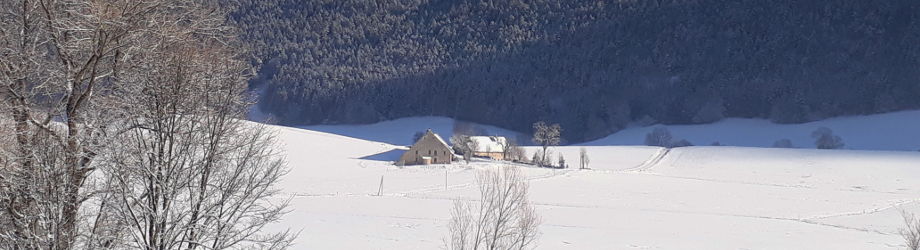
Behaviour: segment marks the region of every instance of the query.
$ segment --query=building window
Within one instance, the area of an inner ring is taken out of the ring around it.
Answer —
[[[436,150],[435,152],[434,150],[434,155],[437,156],[438,155]]]

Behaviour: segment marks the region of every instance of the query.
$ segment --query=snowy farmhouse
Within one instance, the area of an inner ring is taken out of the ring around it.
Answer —
[[[495,136],[471,136],[470,139],[473,143],[472,144],[472,155],[479,157],[485,157],[490,158],[494,160],[504,160],[504,155],[505,145],[507,145],[507,140],[505,137]]]
[[[453,160],[454,154],[450,146],[438,135],[428,129],[423,136],[402,155],[396,165],[418,165],[441,164],[450,164]]]

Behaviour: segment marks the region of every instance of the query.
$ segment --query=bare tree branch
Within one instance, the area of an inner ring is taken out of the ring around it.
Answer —
[[[920,250],[920,217],[917,217],[916,215],[905,210],[901,210],[902,217],[906,226],[898,231],[902,237],[908,250]]]
[[[449,234],[445,242],[449,248],[458,250],[469,249],[528,249],[534,246],[539,235],[538,227],[540,223],[540,218],[534,210],[528,199],[528,185],[525,177],[518,167],[505,166],[499,170],[480,173],[477,177],[477,181],[481,197],[478,203],[471,203],[459,199],[454,202],[454,206],[451,212],[451,219],[448,225]]]

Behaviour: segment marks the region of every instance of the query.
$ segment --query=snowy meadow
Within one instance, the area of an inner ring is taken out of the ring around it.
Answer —
[[[584,146],[591,159],[589,169],[553,169],[521,166],[530,186],[530,198],[542,220],[537,249],[902,249],[904,243],[898,231],[904,224],[899,211],[920,211],[920,152],[756,148],[738,147],[690,147],[670,149],[645,146]],[[291,210],[274,229],[289,228],[300,232],[294,248],[309,249],[445,249],[452,202],[457,199],[475,201],[479,198],[474,178],[477,172],[492,170],[509,163],[480,160],[443,165],[397,167],[391,164],[406,147],[380,141],[399,141],[403,130],[410,131],[415,128],[391,123],[364,125],[378,141],[361,139],[360,126],[344,126],[339,132],[330,125],[316,130],[274,126],[291,171],[282,181],[283,192],[291,198]],[[581,146],[551,147],[552,155],[563,154],[574,166]],[[448,133],[447,127],[421,123],[437,132]],[[381,136],[390,128],[393,136]],[[537,148],[527,147],[528,154]]]

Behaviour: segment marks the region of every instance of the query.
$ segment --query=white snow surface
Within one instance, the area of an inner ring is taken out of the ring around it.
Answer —
[[[672,149],[642,146],[585,146],[592,162],[587,170],[523,167],[531,188],[530,198],[543,220],[537,249],[903,249],[897,230],[902,224],[898,209],[920,212],[920,152],[746,148],[742,147],[691,147]],[[291,229],[300,232],[294,249],[443,249],[450,208],[454,199],[477,199],[474,178],[476,172],[494,169],[502,163],[480,160],[465,164],[396,167],[392,165],[417,131],[431,128],[448,137],[451,123],[443,118],[413,118],[383,126],[321,126],[305,129],[267,126],[278,133],[279,145],[286,155],[290,172],[282,181],[281,188],[291,199],[291,212],[269,230]],[[577,166],[579,146],[550,148],[555,159],[561,151],[571,166]],[[857,139],[846,126],[834,128],[847,140]],[[678,138],[691,135],[692,127],[673,130]],[[528,156],[538,149],[530,146]]]
[[[302,127],[303,129],[326,132],[370,141],[383,142],[396,145],[410,145],[414,143],[412,140],[413,135],[418,132],[425,132],[428,128],[443,138],[449,138],[453,135],[454,119],[443,117],[410,117],[408,118],[403,118],[371,124],[351,125],[315,125]],[[502,136],[510,138],[517,138],[520,133],[493,126],[485,125],[475,125],[486,130],[485,136]]]
[[[665,127],[670,131],[675,140],[685,139],[696,145],[710,145],[715,141],[723,145],[755,147],[770,147],[779,139],[789,139],[797,148],[815,148],[814,140],[811,136],[812,132],[821,127],[830,128],[834,134],[842,138],[846,149],[873,150],[891,150],[914,151],[920,150],[920,111],[903,111],[890,113],[861,116],[841,117],[801,124],[778,124],[762,119],[727,118],[713,124],[687,125],[658,125],[643,127],[631,127],[597,140],[579,144],[596,146],[605,145],[643,145],[646,135],[656,127]]]

